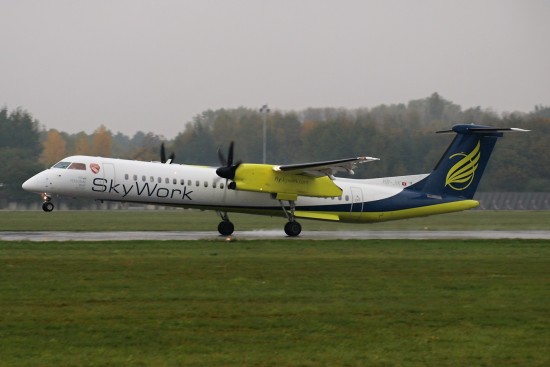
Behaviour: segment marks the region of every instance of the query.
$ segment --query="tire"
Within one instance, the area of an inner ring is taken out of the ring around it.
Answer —
[[[228,221],[223,221],[219,223],[218,228],[218,232],[221,234],[219,235],[227,236],[231,235],[234,231],[234,226],[232,222]]]
[[[291,237],[295,237],[299,235],[300,234],[302,229],[300,223],[293,221],[294,222],[289,222],[285,224],[284,230],[287,235]]]
[[[46,212],[50,212],[54,210],[54,204],[49,201],[42,203],[42,209]]]

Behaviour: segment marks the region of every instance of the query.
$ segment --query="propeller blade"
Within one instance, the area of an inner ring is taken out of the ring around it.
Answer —
[[[233,163],[234,144],[234,141],[231,141],[229,147],[228,155],[227,166],[231,166]]]
[[[166,158],[165,149],[164,143],[161,143],[160,155],[161,163],[165,163],[166,162]]]
[[[170,163],[173,163],[175,158],[175,154],[172,152],[169,157]]]

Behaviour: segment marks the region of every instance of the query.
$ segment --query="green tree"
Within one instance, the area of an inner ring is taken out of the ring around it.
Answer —
[[[7,108],[1,108],[0,114],[0,207],[4,207],[7,203],[12,201],[27,202],[33,200],[34,196],[22,190],[21,185],[24,181],[42,169],[39,159],[42,149],[40,142],[40,138],[39,123],[26,111],[18,109],[9,113]]]

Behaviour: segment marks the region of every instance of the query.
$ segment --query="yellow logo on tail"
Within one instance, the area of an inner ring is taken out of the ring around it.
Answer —
[[[480,156],[480,143],[479,140],[476,146],[469,154],[459,153],[454,154],[449,157],[449,160],[457,156],[464,156],[455,164],[454,164],[448,172],[446,178],[445,186],[449,186],[455,190],[464,190],[470,186],[474,179],[474,174],[477,169]]]

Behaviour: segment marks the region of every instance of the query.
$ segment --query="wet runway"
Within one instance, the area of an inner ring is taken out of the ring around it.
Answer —
[[[258,230],[256,231],[237,231],[231,237],[244,240],[267,239],[285,239],[290,240],[311,239],[316,240],[339,239],[409,239],[413,240],[432,239],[550,239],[550,231],[413,231],[303,231],[299,237],[290,238],[286,236],[282,230]],[[137,240],[198,240],[203,239],[212,240],[227,239],[213,231],[188,232],[184,231],[153,231],[113,232],[45,232],[0,232],[0,241],[34,241],[38,242],[53,241],[114,241]]]

